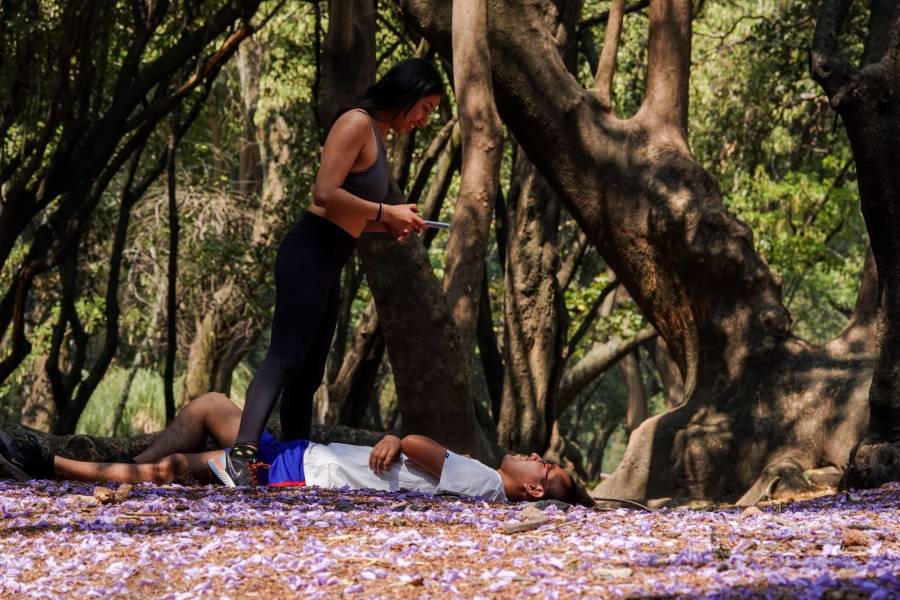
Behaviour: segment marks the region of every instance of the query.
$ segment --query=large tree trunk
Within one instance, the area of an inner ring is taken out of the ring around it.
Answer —
[[[861,69],[852,67],[839,48],[839,37],[851,3],[847,0],[828,0],[823,3],[818,17],[811,60],[812,75],[825,91],[847,130],[855,161],[862,209],[877,270],[878,340],[878,357],[869,394],[868,406],[870,414],[867,435],[853,451],[851,462],[842,483],[849,487],[873,487],[892,480],[900,480],[900,328],[900,173],[900,6],[896,0],[877,0],[871,3],[869,29]]]
[[[568,208],[669,347],[684,376],[686,401],[674,410],[648,420],[634,432],[620,468],[601,487],[602,495],[636,498],[675,496],[737,498],[762,477],[766,468],[790,460],[804,469],[825,464],[846,465],[850,448],[865,427],[865,391],[870,375],[871,347],[864,342],[846,347],[840,339],[822,348],[812,348],[790,335],[790,318],[781,301],[780,282],[753,248],[751,231],[724,209],[716,181],[691,157],[686,140],[692,5],[686,0],[651,2],[647,82],[644,102],[636,116],[623,121],[608,111],[567,72],[552,34],[557,25],[555,5],[548,1],[524,3],[507,0],[491,3],[489,34],[495,89],[501,114],[529,157]],[[449,54],[449,7],[433,0],[407,0],[402,3],[406,15],[440,53]]]
[[[440,284],[433,273],[427,251],[418,238],[409,238],[403,243],[382,235],[365,235],[359,242],[358,250],[377,306],[380,325],[383,332],[395,379],[403,431],[428,435],[450,448],[492,462],[499,458],[485,437],[475,418],[470,372],[472,352],[462,348]],[[402,284],[402,296],[397,294]]]
[[[562,364],[566,330],[562,300],[555,276],[559,268],[557,237],[560,214],[560,205],[555,195],[524,154],[520,153],[517,160],[516,175],[521,181],[521,191],[507,204],[509,231],[504,282],[504,368],[502,400],[498,425],[498,444],[515,452],[540,451],[547,447],[556,413],[556,399]]]

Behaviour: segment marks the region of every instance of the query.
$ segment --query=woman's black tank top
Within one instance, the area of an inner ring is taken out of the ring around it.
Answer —
[[[372,124],[375,135],[377,147],[377,154],[375,162],[368,168],[362,171],[348,173],[341,187],[347,191],[363,199],[375,202],[384,202],[389,187],[389,172],[385,149],[381,137],[373,119]]]

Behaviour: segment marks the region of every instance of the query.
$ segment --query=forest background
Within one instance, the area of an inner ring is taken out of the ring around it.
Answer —
[[[157,27],[136,56],[148,62],[185,47],[175,40],[195,39],[194,50],[145,89],[116,132],[109,118],[120,98],[119,77],[134,56],[130,40],[142,34],[131,3],[110,3],[108,11],[91,12],[84,3],[12,3],[3,5],[0,86],[4,212],[16,179],[32,180],[55,169],[63,193],[32,213],[10,244],[0,277],[7,310],[23,269],[43,251],[49,268],[36,268],[21,308],[21,328],[6,328],[0,374],[0,419],[59,434],[130,436],[160,430],[182,404],[208,390],[225,392],[238,404],[265,352],[274,297],[272,266],[279,239],[307,208],[321,141],[335,107],[328,80],[349,73],[334,61],[340,2],[266,1],[229,16],[225,8],[161,3],[149,7]],[[648,417],[682,404],[684,389],[676,361],[579,225],[530,163],[512,133],[504,126],[499,182],[487,246],[476,336],[462,350],[468,394],[456,394],[492,446],[550,453],[592,483],[617,468],[630,433]],[[725,207],[753,231],[753,246],[779,278],[794,335],[816,345],[838,336],[854,313],[867,245],[850,142],[823,89],[810,76],[809,57],[819,4],[805,1],[706,2],[693,6],[687,136],[693,157],[718,183]],[[366,276],[368,248],[344,270],[342,315],[315,411],[317,422],[380,431],[427,427],[438,438],[447,425],[440,398],[406,393],[392,364],[401,352],[424,354],[419,377],[437,390],[449,380],[452,366],[414,343],[417,338],[442,344],[440,330],[417,318],[407,279],[387,282],[397,310],[418,325],[403,349],[386,338]],[[431,217],[453,222],[460,185],[461,142],[450,62],[434,51],[391,3],[378,1],[346,19],[374,11],[375,44],[369,53],[378,74],[408,55],[433,57],[446,77],[449,96],[427,128],[389,143],[396,184]],[[648,2],[625,6],[611,97],[613,112],[627,118],[643,105],[648,60]],[[574,18],[571,71],[586,89],[594,81],[610,3],[588,1]],[[435,279],[443,280],[451,249],[448,234],[430,232],[423,239]],[[848,55],[861,56],[869,10],[858,5],[845,25]],[[65,152],[71,125],[97,138],[76,156]],[[95,161],[94,186],[65,188]],[[39,153],[28,154],[36,139],[45,144]]]

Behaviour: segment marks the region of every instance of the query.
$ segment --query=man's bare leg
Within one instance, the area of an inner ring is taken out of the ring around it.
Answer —
[[[188,454],[201,452],[204,448],[207,436],[211,436],[219,447],[227,447],[232,445],[236,439],[241,417],[241,410],[228,399],[224,394],[211,392],[194,399],[180,411],[173,421],[145,451],[134,457],[135,463],[155,463],[165,457],[176,454]]]
[[[156,461],[139,464],[86,462],[69,459],[58,456],[54,456],[54,473],[57,478],[62,479],[91,482],[105,482],[134,483],[149,482],[159,484],[166,484],[182,478],[189,477],[202,483],[213,483],[218,481],[208,468],[207,461],[221,455],[221,451],[198,453],[178,453],[166,456]],[[237,424],[233,435],[237,434]]]

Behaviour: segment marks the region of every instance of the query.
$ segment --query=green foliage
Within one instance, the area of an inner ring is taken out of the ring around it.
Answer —
[[[138,369],[130,388],[118,435],[131,436],[161,430],[165,424],[163,381],[159,372],[148,369]],[[128,371],[120,367],[112,367],[91,397],[77,425],[76,433],[89,435],[104,436],[112,435],[113,419],[127,381]]]
[[[815,174],[792,171],[779,180],[772,180],[760,165],[754,174],[739,173],[728,204],[758,234],[757,246],[783,280],[784,302],[795,317],[794,329],[797,334],[818,342],[825,341],[842,328],[854,304],[864,255],[866,232],[859,210],[855,182],[836,187],[833,181],[824,181]],[[835,160],[830,157],[823,161],[823,169]]]
[[[784,302],[793,315],[795,333],[819,343],[835,335],[845,324],[848,311],[853,308],[867,238],[860,212],[855,176],[848,140],[820,88],[808,75],[808,55],[819,2],[792,0],[761,2],[752,7],[709,2],[695,22],[690,113],[690,144],[698,160],[718,178],[727,206],[753,230],[757,248],[783,280]],[[852,32],[864,28],[864,11],[853,14],[848,27]],[[861,48],[850,47],[851,53],[861,53]]]

